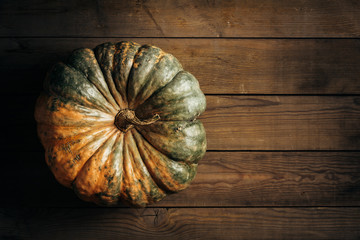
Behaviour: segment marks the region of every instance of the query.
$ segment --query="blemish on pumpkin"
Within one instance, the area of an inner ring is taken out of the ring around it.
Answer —
[[[139,67],[139,63],[134,63],[133,66],[134,68],[138,68]]]
[[[160,51],[159,55],[156,56],[156,61],[153,63],[156,64],[167,54],[165,52],[161,51]]]
[[[55,157],[50,154],[48,154],[47,159],[48,165],[51,167],[54,165],[56,157]]]
[[[176,132],[178,132],[182,130],[182,127],[180,126],[176,128],[175,131]]]
[[[57,106],[58,99],[59,98],[55,97],[51,99],[51,103],[50,110],[51,111],[53,112],[58,110],[58,104]]]
[[[66,152],[72,153],[71,148],[71,146],[69,142],[67,143],[62,146],[62,150]]]
[[[81,155],[77,154],[74,159],[73,161],[76,162],[79,160],[80,160],[80,156]]]

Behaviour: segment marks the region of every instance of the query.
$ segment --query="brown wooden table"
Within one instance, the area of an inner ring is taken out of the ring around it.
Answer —
[[[1,178],[0,239],[360,239],[360,2],[355,0],[306,0],[302,1],[282,0],[222,1],[218,0],[142,1],[94,1],[0,0],[0,95],[2,99]],[[40,92],[47,69],[56,62],[63,60],[73,49],[81,47],[94,47],[102,42],[128,40],[155,45],[176,56],[186,69],[196,76],[207,98],[207,110],[201,117],[207,131],[208,151],[199,166],[197,177],[189,188],[145,209],[117,208],[102,208],[79,200],[72,191],[61,186],[56,182],[45,164],[43,150],[36,135],[36,126],[33,114],[35,101]]]

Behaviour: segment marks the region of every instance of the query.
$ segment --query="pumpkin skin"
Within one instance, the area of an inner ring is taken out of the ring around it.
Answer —
[[[206,108],[206,100],[195,77],[184,70],[176,58],[156,47],[148,45],[140,45],[134,42],[103,43],[93,50],[85,48],[76,50],[71,54],[66,63],[61,62],[54,65],[48,73],[44,83],[44,90],[38,99],[35,107],[38,135],[45,149],[45,160],[58,182],[67,187],[72,188],[81,199],[103,205],[116,205],[122,202],[135,206],[143,207],[163,199],[168,194],[185,189],[195,176],[199,160],[204,156],[206,149],[206,137],[203,125],[197,118]]]

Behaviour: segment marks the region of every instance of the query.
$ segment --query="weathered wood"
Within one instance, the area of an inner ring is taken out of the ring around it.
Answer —
[[[358,150],[360,141],[360,97],[308,96],[207,96],[207,111],[200,117],[207,131],[208,149],[213,150]]]
[[[351,153],[327,152],[242,152],[208,152],[205,157],[200,163],[196,178],[188,190],[169,197],[158,205],[163,206],[281,206],[360,206],[360,167],[359,163],[360,153],[356,152]]]
[[[360,235],[359,227],[360,223],[360,213],[359,208],[209,208],[176,208],[122,209],[42,209],[1,209],[1,238],[7,239],[134,239],[240,239],[267,239],[359,239]]]
[[[267,206],[360,206],[360,167],[359,162],[360,152],[208,152],[201,161],[198,170],[197,176],[188,189],[176,194],[170,195],[160,202],[152,206],[163,207],[201,207],[224,206],[228,207]],[[57,183],[45,164],[43,151],[16,154],[10,162],[3,163],[3,168],[8,170],[2,172],[1,190],[5,193],[0,199],[0,207],[15,207],[19,206],[26,207],[95,207],[96,205],[84,202],[77,198],[73,191],[62,186]],[[17,176],[15,181],[13,176]]]
[[[2,0],[0,7],[0,36],[69,36],[96,37],[100,36],[117,37],[360,37],[360,6],[358,1],[346,0],[333,0],[329,1],[313,0],[298,1],[292,0],[277,0],[263,1],[259,0],[247,1],[223,1],[219,0],[211,1],[200,0],[192,1],[185,0],[179,1],[114,1],[58,1],[24,0],[20,1]]]
[[[207,109],[204,114],[199,117],[204,124],[207,133],[208,149],[213,150],[358,150],[360,141],[360,96],[207,96]],[[33,118],[33,108],[36,98],[35,96],[12,96],[11,101],[5,100],[3,111],[7,113],[8,125],[2,130],[6,137],[1,138],[0,149],[7,151],[37,151],[41,149],[36,134],[36,124]]]
[[[360,39],[317,39],[186,39],[133,39],[91,38],[87,39],[75,38],[35,38],[15,39],[0,39],[0,69],[2,76],[2,86],[0,92],[37,93],[41,90],[43,80],[47,71],[55,62],[64,60],[73,49],[84,47],[92,48],[101,43],[109,41],[133,40],[143,44],[152,44],[158,46],[177,57],[186,69],[197,77],[204,92],[210,94],[360,94]]]
[[[215,1],[195,0],[166,1],[161,0],[135,1],[85,1],[1,0],[0,5],[0,63],[1,83],[0,92],[4,122],[0,146],[2,157],[0,212],[0,239],[360,239],[360,67],[360,2],[352,0],[309,0],[299,1],[291,0]],[[151,208],[143,209],[130,209],[125,206],[117,208],[102,208],[79,200],[72,190],[64,188],[57,183],[44,162],[43,150],[36,136],[36,124],[33,117],[35,99],[39,95],[46,72],[54,62],[65,59],[72,49],[83,47],[93,47],[103,42],[129,40],[156,45],[176,56],[188,71],[197,76],[203,91],[207,93],[208,109],[201,118],[206,127],[210,151],[200,163],[197,177],[189,188],[178,194],[173,194]]]

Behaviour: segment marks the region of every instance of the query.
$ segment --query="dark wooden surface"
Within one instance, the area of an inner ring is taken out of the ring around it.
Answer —
[[[329,206],[357,206],[360,201],[359,181],[360,177],[360,152],[257,152],[250,151],[232,152],[214,152],[208,151],[199,167],[197,176],[189,188],[178,194],[172,194],[154,206],[159,207],[262,207],[266,206],[283,207],[310,206],[314,207]],[[9,169],[2,174],[5,180],[3,191],[10,194],[4,194],[0,200],[1,206],[14,207],[18,206],[34,208],[41,207],[61,208],[66,207],[75,208],[96,207],[91,204],[85,203],[78,199],[70,189],[66,189],[56,182],[44,164],[42,152],[27,152],[18,154],[19,156]],[[21,179],[17,180],[12,177],[22,173]]]
[[[47,69],[55,62],[66,58],[73,49],[84,47],[92,48],[101,43],[111,41],[132,40],[144,44],[148,43],[156,45],[176,56],[185,68],[196,76],[200,83],[203,91],[207,94],[360,94],[360,83],[358,77],[360,73],[360,39],[226,39],[222,38],[214,39],[192,38],[147,38],[143,39],[123,38],[0,38],[1,70],[9,76],[16,79],[5,83],[7,88],[12,88],[16,87],[21,94],[30,93],[38,94],[41,88],[39,78],[43,78]],[[0,93],[7,92],[6,88],[1,88]],[[17,85],[18,81],[22,81],[22,86]],[[27,78],[26,82],[21,80]]]
[[[260,1],[199,1],[88,1],[2,0],[0,4],[0,59],[2,114],[4,121],[0,147],[2,154],[0,213],[0,239],[360,239],[360,2],[350,0]],[[102,42],[128,40],[156,45],[176,56],[185,68],[197,77],[207,98],[207,110],[201,117],[206,129],[208,138],[208,151],[200,163],[197,177],[189,188],[145,209],[131,209],[125,206],[114,208],[103,208],[79,200],[70,189],[66,189],[57,183],[45,164],[43,150],[36,136],[36,126],[33,115],[35,101],[40,92],[47,69],[54,63],[65,59],[74,48],[93,47]]]
[[[99,1],[88,1],[84,0],[72,1],[21,0],[17,1],[9,0],[2,0],[0,12],[0,23],[1,21],[0,36],[30,36],[99,37],[234,37],[279,37],[283,38],[296,37],[360,37],[360,16],[358,11],[360,6],[358,0],[331,0],[327,1],[317,0],[305,0],[301,1],[293,0],[245,0],[241,1],[229,0],[199,0],[191,1],[187,0],[173,1],[142,0],[130,1],[119,0]]]
[[[13,232],[9,231],[3,235],[3,239],[13,239],[14,234],[19,239],[127,239],[214,239],[294,239],[351,239],[360,234],[359,226],[360,218],[356,208],[322,208],[158,208],[136,209],[101,209],[97,208],[83,209],[57,209],[51,208],[21,209],[5,209],[0,212],[2,229],[13,229]]]

